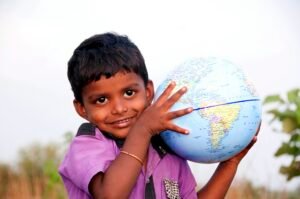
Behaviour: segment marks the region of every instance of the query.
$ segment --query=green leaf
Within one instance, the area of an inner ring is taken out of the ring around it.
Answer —
[[[270,95],[268,96],[264,99],[263,104],[273,103],[277,102],[278,103],[284,103],[284,100],[279,96],[281,95]]]
[[[296,133],[292,135],[289,142],[293,142],[298,143],[298,141],[300,145],[300,134],[298,133]]]
[[[296,116],[296,120],[299,127],[300,127],[300,106],[298,107],[297,108],[295,112]]]
[[[288,101],[291,103],[297,103],[300,99],[300,89],[292,89],[294,90],[290,90],[287,94]]]
[[[287,155],[292,158],[292,160],[289,166],[284,165],[280,169],[281,173],[287,176],[287,180],[291,180],[292,178],[300,176],[300,160],[299,162],[300,154],[300,88],[294,89],[287,92],[286,97],[287,100],[285,101],[278,95],[271,95],[266,97],[263,104],[273,103],[277,103],[275,108],[267,110],[268,114],[272,115],[272,119],[269,123],[276,121],[282,124],[282,130],[279,132],[284,132],[289,134],[290,138],[288,142],[284,142],[278,149],[275,154],[275,156]]]
[[[276,151],[275,156],[277,157],[282,155],[286,155],[297,156],[299,153],[299,148],[296,146],[291,146],[291,144],[289,143],[283,143],[280,148]]]
[[[282,128],[284,132],[288,133],[293,132],[296,128],[297,130],[297,122],[293,119],[289,117],[287,117],[283,119],[282,122]]]
[[[274,116],[273,120],[279,118],[281,114],[281,112],[276,109],[272,109],[266,112],[269,114],[272,114]]]
[[[288,109],[282,112],[280,112],[278,113],[279,117],[279,120],[282,121],[288,118],[293,119],[291,120],[296,120],[296,115],[295,111],[289,110],[291,109]]]
[[[287,118],[292,118],[290,119],[296,120],[296,115],[295,111],[290,110],[288,109],[284,111],[280,111],[277,109],[272,109],[268,111],[267,112],[267,113],[273,115],[274,117],[271,122],[276,119],[279,119],[277,120],[282,121]]]
[[[300,176],[300,162],[298,161],[292,161],[290,165],[288,166],[281,166],[280,170],[280,174],[281,173],[285,175],[287,175],[287,179],[288,181],[295,177]]]
[[[290,148],[289,144],[287,143],[282,143],[281,147],[276,151],[275,156],[280,156],[284,154],[289,154]]]

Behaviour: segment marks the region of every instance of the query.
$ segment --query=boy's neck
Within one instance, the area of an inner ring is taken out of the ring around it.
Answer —
[[[158,153],[161,158],[167,153],[171,153],[174,154],[174,152],[167,146],[159,135],[158,135],[151,137],[151,143],[153,147]],[[106,137],[115,141],[118,148],[122,148],[125,141],[125,138],[121,139],[114,136],[110,133],[109,132],[101,131],[105,137]]]
[[[109,132],[101,131],[105,137],[106,137],[115,141],[117,146],[119,147],[117,148],[122,148],[125,141],[125,138],[118,138],[114,136],[110,133]]]

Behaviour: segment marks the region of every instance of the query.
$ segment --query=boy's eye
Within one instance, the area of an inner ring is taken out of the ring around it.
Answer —
[[[134,95],[135,93],[135,91],[131,90],[126,90],[124,96],[126,97],[130,97]]]
[[[107,98],[105,97],[99,97],[96,102],[98,104],[103,104],[107,102]]]

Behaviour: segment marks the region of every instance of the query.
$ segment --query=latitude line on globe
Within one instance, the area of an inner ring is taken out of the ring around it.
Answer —
[[[193,111],[201,110],[203,109],[215,107],[220,106],[232,104],[244,102],[254,101],[258,101],[261,99],[249,99],[247,100],[243,100],[230,102],[221,104],[207,106],[193,109]]]

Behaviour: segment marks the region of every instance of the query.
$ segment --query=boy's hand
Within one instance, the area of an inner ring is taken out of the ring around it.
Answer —
[[[257,140],[257,136],[260,130],[261,122],[260,123],[255,135],[250,143],[246,148],[236,155],[224,162],[230,163],[239,164],[240,162],[245,156],[252,147],[256,142]]]
[[[186,86],[182,88],[172,95],[171,94],[176,85],[175,82],[171,82],[165,90],[155,102],[146,108],[140,117],[137,121],[138,125],[142,125],[151,135],[157,134],[165,130],[170,130],[178,132],[178,133],[187,134],[188,130],[182,128],[174,124],[172,120],[176,118],[187,114],[193,111],[192,107],[170,112],[169,110],[180,98],[187,90]]]

